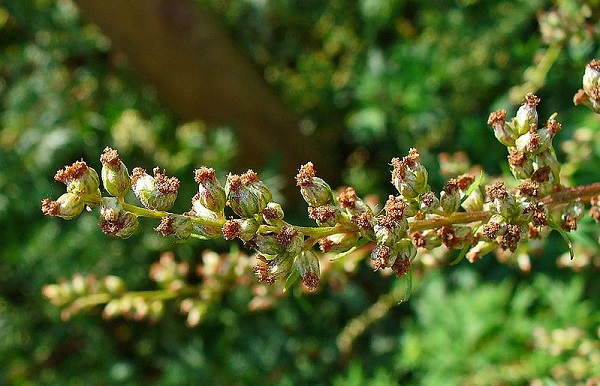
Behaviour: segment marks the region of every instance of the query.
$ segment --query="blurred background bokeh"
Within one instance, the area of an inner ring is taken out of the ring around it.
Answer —
[[[417,146],[432,175],[432,187],[438,191],[445,181],[438,165],[439,154],[459,152],[494,176],[507,173],[505,150],[486,125],[489,112],[502,107],[513,113],[528,91],[539,95],[541,118],[558,111],[563,128],[555,141],[566,184],[573,185],[600,181],[600,120],[586,108],[573,106],[572,97],[580,86],[585,63],[599,55],[599,1],[397,0],[157,0],[141,1],[43,0],[0,0],[0,385],[256,385],[463,385],[578,384],[600,373],[599,229],[588,217],[574,234],[575,259],[569,262],[565,243],[558,235],[502,263],[492,255],[472,265],[465,261],[452,268],[444,257],[417,275],[411,300],[398,305],[405,283],[372,271],[363,261],[310,296],[294,288],[269,309],[250,311],[249,305],[257,296],[248,285],[232,285],[219,294],[197,326],[189,329],[177,306],[167,303],[165,315],[157,321],[103,320],[101,308],[62,321],[61,310],[42,297],[42,286],[77,274],[120,275],[131,289],[155,289],[148,268],[166,251],[192,266],[206,263],[208,250],[235,257],[241,245],[193,240],[179,244],[155,234],[152,221],[142,221],[142,230],[128,240],[112,239],[99,231],[96,213],[85,213],[74,222],[42,216],[40,199],[58,196],[64,188],[52,178],[58,168],[82,158],[99,170],[99,155],[105,146],[115,147],[129,168],[160,166],[183,181],[175,212],[185,212],[194,193],[193,170],[203,164],[215,168],[219,177],[253,167],[285,204],[286,218],[296,224],[306,224],[306,209],[293,185],[293,170],[309,159],[332,185],[352,185],[360,195],[372,194],[381,198],[391,193],[389,160]]]

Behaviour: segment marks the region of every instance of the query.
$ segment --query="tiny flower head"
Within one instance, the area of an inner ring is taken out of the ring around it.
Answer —
[[[47,198],[42,201],[42,212],[46,215],[53,216],[57,216],[67,220],[71,220],[79,216],[83,210],[85,206],[81,196],[68,192],[61,195],[55,202]]]
[[[119,157],[117,151],[106,146],[100,158],[102,165],[101,175],[103,184],[108,193],[116,197],[124,197],[129,191],[131,187],[131,182],[128,171],[126,166]]]
[[[195,180],[198,184],[198,201],[205,207],[212,211],[219,213],[223,211],[226,203],[226,197],[224,188],[216,178],[214,169],[205,167],[195,170]]]
[[[299,273],[303,284],[310,292],[314,291],[317,289],[320,279],[320,268],[319,261],[315,253],[309,250],[305,250],[296,257],[295,262],[295,266]]]
[[[314,169],[314,166],[310,161],[301,167],[296,177],[296,185],[300,187],[300,191],[302,196],[309,206],[316,207],[328,204],[332,202],[333,196],[331,188],[325,181],[318,177],[316,177],[316,173]]]
[[[150,209],[163,211],[171,208],[177,197],[179,186],[179,180],[175,177],[168,177],[157,167],[153,169],[154,176],[150,176],[144,169],[137,167],[133,169],[133,173],[131,178],[132,188],[136,196],[145,207]]]

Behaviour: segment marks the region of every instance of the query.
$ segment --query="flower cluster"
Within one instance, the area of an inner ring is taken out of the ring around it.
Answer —
[[[518,184],[491,179],[483,174],[462,174],[449,179],[438,193],[431,189],[428,179],[429,174],[416,149],[410,149],[405,157],[391,159],[391,181],[397,193],[389,196],[380,210],[366,203],[351,186],[335,191],[318,175],[312,162],[301,166],[295,179],[308,208],[308,217],[316,223],[313,227],[296,226],[286,221],[283,209],[255,171],[249,170],[241,175],[229,174],[221,185],[213,169],[202,166],[193,173],[199,192],[192,198],[190,210],[182,214],[168,212],[178,196],[179,180],[156,167],[151,175],[139,167],[134,168],[131,175],[115,149],[106,148],[100,158],[102,164],[101,181],[109,196],[103,197],[100,191],[98,174],[81,160],[58,172],[55,178],[67,185],[67,192],[56,201],[44,198],[41,209],[45,214],[70,219],[76,218],[86,206],[99,208],[99,227],[108,235],[127,238],[137,230],[139,217],[161,219],[155,229],[159,234],[181,240],[191,237],[206,239],[221,237],[227,240],[239,239],[246,247],[255,251],[256,257],[252,270],[260,282],[271,284],[280,281],[288,287],[299,278],[305,290],[314,291],[319,287],[322,265],[315,251],[345,255],[366,244],[370,245],[370,255],[374,269],[388,270],[400,277],[412,275],[413,264],[420,251],[430,251],[442,246],[460,251],[459,258],[466,257],[472,262],[497,249],[513,255],[526,240],[542,238],[555,229],[568,241],[566,233],[575,229],[586,211],[586,204],[591,204],[590,216],[599,222],[600,183],[572,188],[563,187],[560,180],[560,167],[551,141],[562,127],[554,114],[542,124],[536,108],[541,99],[528,93],[523,104],[510,120],[505,109],[490,113],[488,122],[498,140],[507,147],[509,167]],[[178,293],[186,288],[187,267],[167,259],[152,268],[152,278],[171,293]],[[597,105],[600,61],[592,61],[586,69],[583,88],[575,102],[589,105],[595,111],[600,111]],[[105,315],[159,313],[159,305],[146,304],[132,298],[119,298],[106,305]],[[188,324],[194,325],[205,311],[205,304],[191,296],[181,307],[188,316]],[[60,287],[47,287],[48,296],[59,305],[73,300],[59,297]],[[141,204],[131,205],[125,199],[130,190]]]

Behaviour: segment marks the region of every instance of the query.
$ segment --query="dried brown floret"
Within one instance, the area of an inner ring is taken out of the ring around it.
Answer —
[[[342,208],[350,209],[354,209],[358,197],[354,188],[350,187],[346,187],[344,190],[339,192],[337,199],[339,203]]]
[[[549,181],[549,177],[551,172],[551,170],[549,166],[544,166],[533,173],[531,177],[531,180],[538,183],[541,183]]]
[[[521,230],[519,226],[515,224],[508,224],[506,228],[505,234],[501,236],[500,241],[500,247],[505,250],[508,249],[513,253],[516,249],[521,237]]]
[[[515,148],[509,148],[509,153],[508,160],[509,164],[515,167],[519,167],[523,166],[523,165],[527,159],[527,158],[526,154],[519,151]]]
[[[539,194],[539,184],[535,182],[529,181],[524,181],[524,182],[520,184],[517,188],[521,195],[529,197],[537,197]]]
[[[240,221],[236,219],[231,219],[226,221],[224,225],[222,227],[222,231],[223,235],[226,240],[231,240],[235,238],[239,235],[241,226],[240,225]]]
[[[352,216],[351,221],[355,224],[356,224],[359,229],[367,230],[368,229],[372,229],[373,225],[373,216],[371,213],[367,212],[362,212],[362,213],[355,215]]]
[[[396,274],[398,278],[404,275],[409,272],[411,264],[410,260],[408,259],[404,259],[398,258],[394,263],[391,268]]]
[[[503,109],[500,109],[490,114],[487,122],[490,126],[494,127],[498,125],[504,125],[507,113],[507,111]]]
[[[499,223],[494,222],[489,222],[483,226],[482,231],[483,234],[487,239],[492,240],[496,238],[501,228]]]
[[[173,193],[177,193],[180,185],[179,180],[175,177],[167,177],[164,171],[160,173],[160,169],[156,166],[153,170],[154,177],[157,189],[162,193],[165,194]]]
[[[83,161],[77,161],[69,166],[65,166],[65,168],[58,171],[55,175],[54,179],[62,183],[68,184],[69,182],[77,179],[84,175],[87,172],[88,168],[87,164]]]
[[[55,216],[59,213],[60,205],[61,204],[56,201],[54,201],[48,198],[46,198],[42,200],[42,208],[41,208],[44,215]]]
[[[199,168],[194,171],[194,180],[198,183],[202,183],[208,181],[213,181],[215,178],[215,170],[212,168],[204,167],[204,166]]]
[[[508,196],[508,192],[503,181],[498,181],[492,184],[493,185],[486,186],[486,194],[487,196],[489,201],[492,201],[496,199],[505,200]]]
[[[456,179],[452,178],[445,183],[443,187],[444,192],[445,192],[450,195],[454,194],[458,191],[459,187],[458,186],[458,182]]]
[[[296,178],[296,186],[311,186],[313,183],[313,178],[316,174],[313,163],[309,162],[300,167],[299,171],[295,178]]]
[[[392,180],[402,180],[404,179],[406,174],[405,171],[405,166],[404,162],[400,158],[394,157],[391,161],[391,163],[390,163],[393,168],[392,173]]]
[[[294,228],[285,226],[287,227],[283,227],[279,233],[275,234],[275,239],[279,245],[284,246],[285,246],[289,245],[293,238],[297,235],[298,231]]]
[[[244,173],[240,176],[241,182],[243,186],[248,186],[254,183],[259,181],[258,174],[251,169],[250,169],[245,173]]]
[[[310,218],[321,223],[325,223],[336,218],[336,210],[334,207],[327,205],[316,207],[308,207],[308,214]]]
[[[457,183],[460,190],[465,191],[469,188],[470,185],[474,182],[475,178],[471,175],[467,174],[463,174],[457,178]]]
[[[166,216],[161,218],[160,224],[156,227],[154,229],[155,231],[163,236],[168,236],[173,234],[174,233],[173,222],[173,218]]]

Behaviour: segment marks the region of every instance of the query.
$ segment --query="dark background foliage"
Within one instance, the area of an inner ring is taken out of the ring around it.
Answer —
[[[251,313],[247,307],[251,295],[246,287],[232,289],[197,328],[189,329],[173,305],[158,323],[103,320],[98,309],[61,322],[60,312],[40,295],[43,285],[77,273],[122,276],[132,289],[154,288],[147,270],[163,251],[173,250],[178,260],[197,263],[204,249],[226,252],[240,246],[194,240],[179,245],[154,234],[151,221],[142,221],[142,230],[128,240],[112,239],[99,232],[96,215],[90,212],[71,222],[41,216],[40,199],[58,196],[64,187],[51,179],[58,168],[82,158],[99,169],[98,156],[105,146],[116,147],[129,167],[159,165],[183,181],[175,211],[184,212],[195,189],[192,169],[209,164],[222,178],[237,162],[236,154],[276,152],[282,149],[253,149],[236,139],[243,128],[223,122],[184,119],[176,112],[177,98],[167,99],[127,58],[128,46],[117,47],[95,26],[93,15],[81,18],[76,4],[69,0],[0,0],[0,385],[89,384],[351,384],[362,385],[423,384],[524,384],[535,378],[572,384],[600,371],[591,354],[599,352],[598,229],[587,221],[575,235],[577,261],[589,261],[577,270],[557,267],[557,258],[567,250],[560,237],[551,237],[543,248],[532,249],[532,272],[522,272],[513,264],[501,264],[491,256],[476,264],[427,269],[416,281],[414,297],[367,324],[348,352],[340,352],[339,341],[351,323],[386,294],[405,284],[373,272],[362,263],[341,292],[328,286],[311,296],[294,289],[271,310]],[[247,1],[198,0],[199,9],[212,15],[267,85],[274,90],[301,130],[331,154],[332,165],[320,165],[337,183],[355,186],[359,194],[390,195],[389,160],[417,146],[432,173],[434,190],[443,184],[436,161],[439,152],[465,151],[470,159],[493,175],[505,172],[506,150],[496,142],[486,122],[489,112],[501,107],[514,112],[525,92],[534,91],[541,97],[540,117],[557,111],[564,128],[557,139],[559,155],[571,184],[599,181],[600,123],[588,110],[572,106],[571,97],[580,86],[584,63],[597,56],[597,2],[557,1]],[[264,162],[259,171],[273,189],[285,190],[293,176],[280,174],[281,162]],[[295,223],[307,223],[297,196],[288,198],[287,212]],[[550,60],[549,71],[544,71],[544,59]],[[307,145],[296,143],[298,154]],[[224,95],[236,88],[223,87]]]

